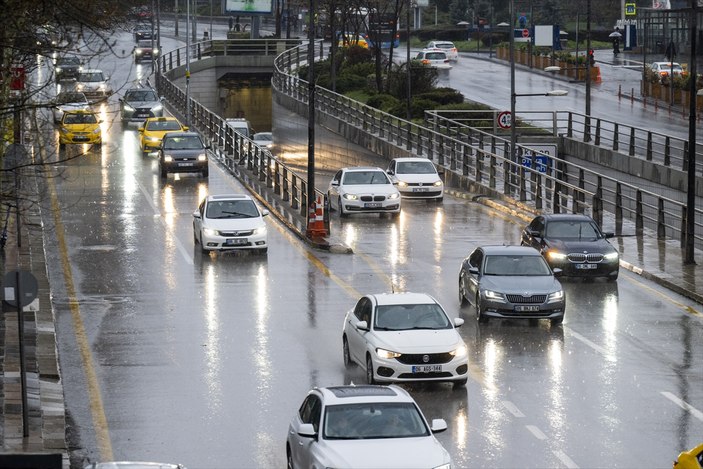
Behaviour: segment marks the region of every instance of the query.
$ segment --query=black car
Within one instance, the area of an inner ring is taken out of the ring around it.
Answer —
[[[596,222],[590,216],[578,214],[550,214],[538,216],[522,231],[521,244],[531,246],[541,252],[552,268],[558,268],[562,270],[564,276],[585,277],[605,277],[610,281],[614,281],[618,278],[619,270],[619,253],[610,243],[608,239],[613,237],[615,233],[607,232],[602,232]]]
[[[161,178],[166,179],[169,172],[177,173],[184,172],[200,172],[203,177],[208,177],[209,172],[208,165],[208,147],[202,141],[198,133],[192,132],[169,132],[164,135],[159,148],[159,166]]]
[[[82,66],[81,61],[78,57],[72,56],[64,56],[56,59],[55,70],[55,77],[56,81],[74,80],[78,78]]]
[[[147,39],[143,40],[139,40],[136,45],[134,49],[134,62],[139,63],[143,61],[151,61],[157,54],[158,49],[154,49],[152,39]]]
[[[135,28],[134,33],[134,38],[135,42],[139,42],[139,41],[148,39],[151,40],[154,36],[152,32],[152,26],[149,24],[140,24]]]

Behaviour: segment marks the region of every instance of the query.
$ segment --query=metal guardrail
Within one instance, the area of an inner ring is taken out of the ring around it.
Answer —
[[[191,97],[190,102],[191,115],[189,121],[191,128],[197,130],[210,145],[218,161],[234,175],[238,166],[243,165],[265,186],[272,189],[282,202],[286,203],[304,218],[308,218],[307,180],[299,176],[290,168],[281,162],[267,150],[261,148],[250,139],[240,134],[226,124],[226,120],[199,103]],[[186,46],[165,54],[159,59],[160,73],[156,77],[156,87],[160,94],[165,97],[172,106],[182,114],[186,115],[186,94],[164,74],[169,71],[186,63]],[[246,40],[247,46],[237,45],[238,40],[230,40],[225,50],[249,50],[250,43],[258,41],[261,45],[260,53],[272,53],[278,49],[274,40]],[[203,41],[192,46],[191,53],[200,51],[199,57],[204,57],[204,50],[214,51],[218,49],[210,47],[214,41]],[[324,198],[324,194],[316,189],[316,194]],[[192,55],[190,60],[196,60],[197,55]]]
[[[621,232],[624,219],[634,221],[636,234],[641,235],[646,227],[655,230],[659,238],[671,237],[680,241],[683,248],[686,223],[686,204],[600,174],[581,166],[554,157],[551,164],[537,168],[533,158],[531,168],[505,157],[511,155],[510,142],[492,134],[444,119],[430,128],[404,120],[320,87],[316,87],[317,110],[417,155],[426,157],[445,169],[495,190],[502,186],[502,193],[521,201],[532,203],[536,209],[555,212],[590,213],[600,225],[606,210],[615,217],[616,231]],[[276,90],[302,102],[307,102],[307,82],[295,76],[295,69],[306,62],[304,51],[294,47],[278,56],[274,61],[275,72],[271,83]],[[607,139],[605,120],[593,118],[587,123],[583,115],[571,112],[555,113],[551,120],[556,136],[564,127],[567,135],[574,135],[590,126],[595,131],[600,129],[599,142]],[[667,162],[683,160],[685,156],[675,157],[676,147],[669,138]],[[700,234],[703,218],[703,211],[695,210],[695,231]],[[637,154],[637,129],[630,130],[630,147]],[[613,128],[612,139],[613,145],[619,145],[622,125]],[[529,145],[517,145],[514,154],[529,152]],[[703,239],[699,234],[694,236],[696,247],[703,247]],[[654,141],[647,140],[646,148],[655,149]],[[665,135],[656,135],[666,143]],[[655,133],[650,132],[648,138],[654,139]]]

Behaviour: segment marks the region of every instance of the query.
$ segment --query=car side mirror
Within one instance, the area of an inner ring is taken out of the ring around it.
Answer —
[[[436,168],[438,175],[444,175],[445,173],[444,168],[440,166],[441,167],[436,167]]]
[[[199,211],[197,210],[193,213],[193,217],[196,219],[201,219],[201,216]]]
[[[339,181],[334,180],[333,179],[330,183],[331,186],[335,187],[339,186]]]
[[[301,424],[298,430],[298,435],[304,437],[312,438],[316,438],[317,437],[317,433],[315,432],[313,424],[307,423],[303,423],[305,424]]]
[[[393,170],[387,170],[386,172],[388,173],[386,174],[393,175],[395,174]]]
[[[354,325],[357,329],[367,331],[369,330],[369,327],[367,321],[359,321],[354,324]]]
[[[470,267],[469,269],[469,273],[473,275],[479,275],[479,269],[475,267]]]
[[[187,126],[183,126],[183,131],[189,131],[189,127]]]
[[[262,209],[261,212],[262,216],[268,216],[270,213],[270,211],[266,209]]]
[[[143,133],[145,131],[145,127],[144,126],[140,126],[142,127],[139,127],[138,131],[141,133]]]
[[[440,433],[446,430],[447,430],[447,424],[445,420],[443,419],[434,419],[432,420],[431,429],[432,433]]]
[[[562,276],[563,272],[564,271],[560,268],[554,268],[553,271],[553,273],[555,277],[559,277]]]
[[[119,98],[119,101],[120,103],[124,103],[124,98]]]
[[[462,318],[455,318],[453,321],[455,329],[456,328],[461,327],[464,323],[464,319]]]
[[[527,229],[526,231],[530,236],[538,238],[542,236],[538,230]]]
[[[609,239],[615,237],[615,233],[613,232],[604,232],[603,234],[604,238]]]

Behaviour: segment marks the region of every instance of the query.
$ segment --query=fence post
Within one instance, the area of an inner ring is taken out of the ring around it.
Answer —
[[[642,194],[641,190],[638,189],[636,193],[636,234],[639,236],[643,235],[644,221]]]
[[[682,212],[681,216],[680,237],[680,246],[682,250],[686,247],[686,243],[687,223],[687,206],[683,205],[681,208]]]
[[[670,136],[666,136],[665,138],[664,159],[664,166],[666,167],[670,166],[670,160],[671,156],[670,151],[671,151],[670,144]]]
[[[613,151],[618,151],[619,147],[619,125],[618,123],[614,123],[614,128],[613,133],[614,131],[613,142]]]
[[[646,160],[648,161],[652,161],[652,132],[648,130],[647,137]]]
[[[630,131],[629,154],[629,156],[635,156],[635,128],[631,126]]]
[[[572,112],[568,112],[567,131],[567,137],[572,138],[573,134],[573,116]]]
[[[602,119],[598,118],[596,120],[595,139],[594,143],[597,147],[598,146],[600,145],[601,131],[601,120]]]
[[[615,206],[615,219],[616,233],[621,233],[622,231],[623,218],[622,197],[622,184],[619,182],[616,183]]]
[[[574,210],[575,213],[583,213],[585,205],[585,172],[583,168],[579,168],[579,179],[578,184],[580,191],[574,194],[575,205]]]
[[[664,201],[661,197],[658,200],[658,208],[657,231],[657,235],[658,239],[664,239],[666,235],[665,215],[664,208]]]
[[[599,176],[597,182],[597,186],[594,197],[593,206],[593,218],[599,226],[602,226],[603,220],[603,205],[602,196],[603,192],[602,185],[602,178],[603,177]]]

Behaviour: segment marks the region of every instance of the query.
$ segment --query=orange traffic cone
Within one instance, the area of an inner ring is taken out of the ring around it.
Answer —
[[[595,83],[601,83],[602,81],[600,67],[596,67],[597,69],[597,76],[595,80]]]
[[[310,204],[308,225],[306,234],[310,238],[326,237],[328,234],[324,222],[323,205],[320,196],[318,196],[316,201]]]

